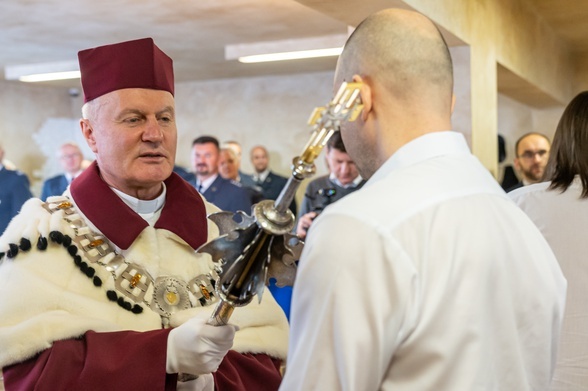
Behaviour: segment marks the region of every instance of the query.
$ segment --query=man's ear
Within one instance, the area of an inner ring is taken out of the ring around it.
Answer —
[[[455,106],[456,101],[456,97],[453,93],[452,95],[451,108],[451,113],[453,114]]]
[[[372,96],[372,90],[369,84],[360,76],[356,74],[352,79],[353,82],[357,82],[362,84],[360,90],[360,96],[362,101],[363,107],[361,114],[361,118],[364,122],[367,120],[368,116],[371,111],[373,107]]]
[[[81,130],[84,137],[90,149],[95,153],[97,153],[97,149],[93,128],[89,120],[87,119],[81,119],[80,122]]]

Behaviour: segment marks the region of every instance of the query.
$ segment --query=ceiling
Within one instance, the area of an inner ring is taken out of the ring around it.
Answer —
[[[572,52],[577,56],[588,56],[588,2],[583,0],[534,0],[530,2],[536,9],[540,15],[553,29],[562,39],[568,43]]]
[[[336,58],[292,61],[278,63],[242,64],[235,60],[226,61],[224,57],[224,45],[313,37],[348,33],[346,25],[291,0],[106,0],[102,1],[90,0],[7,0],[2,2],[0,17],[0,66],[46,62],[76,61],[79,50],[116,42],[152,36],[157,45],[174,60],[176,81],[202,80],[235,77],[334,70]],[[61,82],[60,85],[73,85]],[[0,78],[5,78],[2,71]]]
[[[56,0],[3,0],[0,19],[0,68],[11,65],[47,62],[75,61],[79,50],[104,44],[151,36],[160,48],[173,58],[177,82],[186,81],[334,70],[336,58],[329,58],[256,64],[242,64],[235,60],[227,61],[224,57],[224,45],[313,37],[347,33],[347,24],[300,4],[320,3],[320,0],[235,0],[78,0],[74,1]],[[570,47],[570,51],[577,56],[588,56],[588,0],[531,0],[537,12]],[[343,19],[354,25],[368,13],[384,6],[405,6],[401,0],[357,0],[357,7]],[[52,84],[70,87],[80,86],[78,80]],[[450,44],[456,41],[449,37]],[[330,15],[341,15],[334,11]],[[5,77],[1,71],[0,79]]]

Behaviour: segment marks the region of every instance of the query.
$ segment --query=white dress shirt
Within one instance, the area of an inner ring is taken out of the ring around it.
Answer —
[[[586,261],[588,254],[588,199],[581,199],[582,187],[580,178],[576,177],[569,188],[563,193],[559,190],[547,190],[550,182],[529,185],[508,194],[533,221],[541,231],[554,252],[568,283],[568,292],[557,363],[551,391],[569,391],[588,390],[588,265]]]
[[[438,132],[419,137],[397,151],[362,188],[327,208],[312,225],[301,259],[293,293],[290,342],[286,373],[280,390],[416,391],[545,390],[551,378],[565,298],[565,279],[547,243],[533,224],[508,198],[490,174],[470,152],[462,135],[454,132]]]
[[[196,182],[196,189],[202,194],[209,188],[216,179],[218,177],[218,173],[209,177],[202,181],[201,181],[197,179]]]
[[[264,182],[268,175],[269,175],[270,171],[271,170],[267,169],[261,172],[255,172],[252,177],[253,177],[253,179],[256,183],[261,184]]]

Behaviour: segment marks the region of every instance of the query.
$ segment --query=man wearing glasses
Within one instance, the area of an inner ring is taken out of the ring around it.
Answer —
[[[541,182],[549,155],[550,147],[550,141],[545,135],[538,133],[527,133],[518,139],[515,146],[516,157],[514,160],[514,166],[519,175],[520,179],[519,183],[508,189],[507,192],[531,184]]]

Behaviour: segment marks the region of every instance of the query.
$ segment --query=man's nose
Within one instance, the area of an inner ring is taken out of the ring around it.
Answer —
[[[537,152],[533,155],[533,158],[535,162],[539,162],[543,160],[543,159],[547,157],[547,153],[543,153]]]
[[[157,120],[153,119],[154,120],[148,120],[146,124],[145,129],[143,133],[143,140],[153,142],[161,142],[163,139],[163,132]]]

